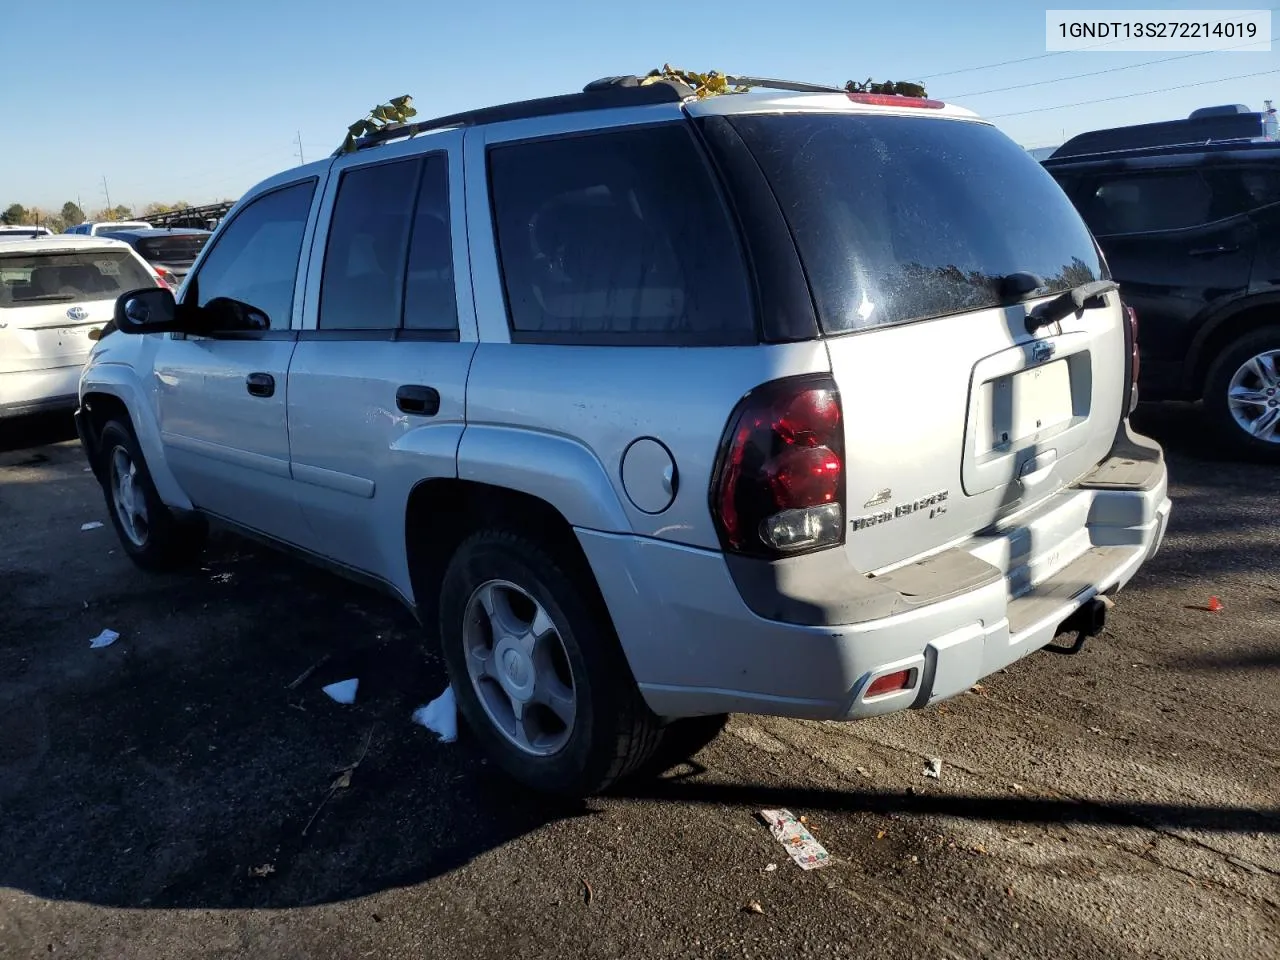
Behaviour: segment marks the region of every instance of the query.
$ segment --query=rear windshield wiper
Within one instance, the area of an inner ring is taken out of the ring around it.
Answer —
[[[1104,295],[1119,288],[1118,283],[1113,280],[1100,280],[1079,285],[1042,304],[1027,313],[1026,328],[1028,332],[1033,334],[1042,327],[1055,323],[1078,311],[1104,305]]]

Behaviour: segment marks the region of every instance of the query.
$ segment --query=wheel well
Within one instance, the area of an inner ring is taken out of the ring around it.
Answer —
[[[81,404],[86,422],[88,438],[91,445],[90,455],[91,465],[96,472],[98,464],[97,449],[99,439],[106,424],[112,420],[119,419],[133,427],[127,407],[121,399],[113,395],[104,393],[89,393],[84,396]]]
[[[570,524],[554,506],[538,497],[506,488],[456,479],[434,479],[421,482],[411,491],[406,512],[405,543],[414,599],[420,621],[434,635],[438,614],[439,587],[449,561],[459,545],[467,536],[481,529],[496,528],[522,532],[553,552],[569,571],[584,576],[583,583],[600,595],[588,561]]]
[[[1280,304],[1268,303],[1249,307],[1233,314],[1211,333],[1196,353],[1194,368],[1190,371],[1188,387],[1197,399],[1203,397],[1209,368],[1220,353],[1237,339],[1267,325],[1268,321],[1280,323]]]

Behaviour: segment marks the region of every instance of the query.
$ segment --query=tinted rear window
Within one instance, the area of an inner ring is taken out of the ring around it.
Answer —
[[[696,344],[754,342],[755,328],[750,286],[732,222],[688,124],[670,124],[496,147],[488,152],[494,217],[513,338],[544,342]]]
[[[1102,268],[1089,231],[1060,188],[1040,165],[997,129],[983,123],[912,117],[796,113],[735,117],[731,121],[758,159],[782,206],[803,259],[824,331],[833,334],[998,306],[1000,277],[1023,271],[1041,276],[1051,293],[1102,277]]]
[[[115,298],[122,293],[142,287],[155,285],[154,279],[134,257],[122,251],[94,251],[92,252],[0,256],[0,308],[31,306],[44,303],[70,304]]]
[[[141,239],[137,241],[136,248],[143,257],[152,262],[187,264],[194,262],[208,239],[208,235],[193,234]]]

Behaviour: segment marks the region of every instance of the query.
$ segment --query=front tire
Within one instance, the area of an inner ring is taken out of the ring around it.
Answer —
[[[1245,335],[1225,348],[1212,363],[1206,379],[1205,408],[1213,422],[1216,436],[1227,451],[1243,459],[1267,463],[1280,463],[1280,326],[1269,326]]]
[[[642,700],[603,603],[587,573],[524,535],[498,530],[483,530],[465,539],[451,559],[441,586],[440,633],[447,668],[461,714],[487,754],[511,777],[541,792],[577,796],[598,793],[645,762],[660,740],[660,723]]]
[[[182,569],[191,565],[199,554],[206,540],[206,528],[202,519],[181,520],[160,500],[132,427],[118,420],[107,422],[100,435],[98,445],[100,462],[98,471],[111,520],[123,548],[132,561],[141,568],[153,572],[166,572]]]

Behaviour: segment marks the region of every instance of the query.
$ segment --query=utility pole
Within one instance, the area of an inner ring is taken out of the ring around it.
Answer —
[[[102,178],[104,194],[106,198],[106,203],[108,214],[108,218],[111,219],[111,212],[113,209],[110,200],[109,192],[105,175]]]
[[[303,154],[303,150],[300,131],[296,132],[297,153],[300,164],[305,164],[305,160]]]

